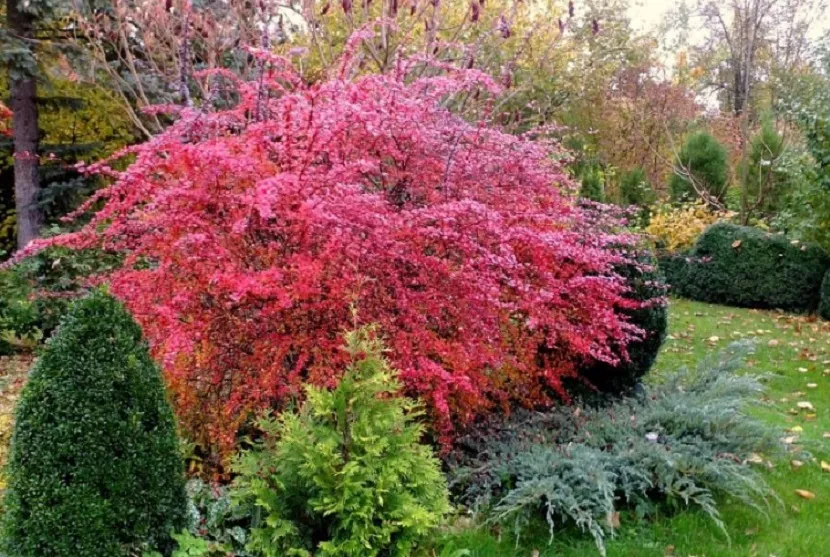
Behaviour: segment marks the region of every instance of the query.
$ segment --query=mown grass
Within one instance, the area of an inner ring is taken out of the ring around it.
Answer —
[[[754,411],[761,418],[779,427],[783,438],[792,438],[788,458],[773,463],[765,476],[781,497],[781,504],[773,502],[766,517],[736,502],[722,501],[721,510],[729,535],[729,539],[702,513],[695,511],[671,512],[646,520],[639,520],[629,513],[623,513],[617,536],[608,543],[608,557],[672,556],[695,557],[806,557],[830,555],[830,473],[821,471],[819,461],[830,461],[830,440],[823,437],[830,432],[830,323],[803,316],[795,316],[779,312],[731,308],[681,300],[671,300],[669,336],[650,378],[658,382],[662,373],[684,366],[693,366],[710,354],[737,340],[755,339],[755,351],[747,362],[746,373],[769,375],[764,405]],[[590,538],[570,529],[557,532],[551,543],[547,529],[541,528],[525,535],[518,545],[510,533],[501,534],[491,529],[460,528],[454,533],[445,535],[435,551],[435,555],[480,557],[511,556],[569,557],[599,555]],[[816,495],[814,499],[805,499],[796,494],[796,490],[807,490]],[[799,409],[798,402],[809,402],[815,411]],[[793,469],[791,459],[805,462],[799,469]]]

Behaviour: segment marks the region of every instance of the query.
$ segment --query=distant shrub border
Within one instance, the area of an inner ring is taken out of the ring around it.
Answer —
[[[798,311],[809,311],[818,308],[823,278],[830,262],[827,254],[817,246],[792,242],[783,235],[771,234],[758,229],[725,223],[716,223],[707,229],[688,253],[660,257],[660,266],[674,294],[699,301],[749,308],[775,308]]]
[[[828,270],[823,279],[821,286],[820,300],[818,312],[821,317],[826,320],[830,320],[830,270]]]

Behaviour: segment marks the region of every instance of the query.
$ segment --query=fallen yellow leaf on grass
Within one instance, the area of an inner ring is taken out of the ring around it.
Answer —
[[[800,426],[795,426],[787,430],[788,432],[795,433],[801,433],[803,432],[803,428]]]
[[[712,336],[707,340],[710,342],[717,342],[720,340],[718,336]]]
[[[792,444],[797,440],[797,436],[789,436],[782,439],[783,443],[788,445]]]
[[[820,464],[821,470],[824,472],[830,472],[830,463],[829,463],[825,461],[821,461]]]
[[[805,401],[802,401],[797,403],[797,407],[800,409],[805,410],[812,410],[814,409],[813,405],[809,402]]]
[[[823,438],[828,439],[830,439],[830,432],[827,432],[823,433]]]
[[[799,366],[798,371],[802,373],[807,373],[808,371],[808,369],[806,368],[800,367]]]
[[[762,457],[756,453],[752,453],[749,457],[746,458],[745,462],[749,463],[758,464],[762,464],[764,461]]]
[[[800,489],[796,489],[795,492],[798,496],[802,497],[802,498],[810,500],[815,498],[815,494],[813,492],[805,490]]]
[[[805,386],[808,388],[812,389],[817,388],[818,385],[815,383],[809,383]]]
[[[804,465],[804,462],[803,462],[799,460],[791,460],[791,465],[794,470],[797,470]]]

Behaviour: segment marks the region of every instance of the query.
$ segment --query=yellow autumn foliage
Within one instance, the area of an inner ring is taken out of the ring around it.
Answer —
[[[652,216],[650,222],[644,231],[652,237],[661,248],[671,252],[683,250],[690,248],[707,227],[717,222],[731,219],[735,214],[727,211],[713,211],[702,202],[697,202],[677,206],[669,205],[664,205],[658,208]]]

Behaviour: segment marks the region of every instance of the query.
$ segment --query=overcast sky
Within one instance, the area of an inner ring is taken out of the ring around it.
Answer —
[[[631,0],[631,4],[629,11],[632,21],[632,25],[639,30],[644,30],[652,27],[658,24],[669,9],[677,4],[677,0]]]
[[[668,11],[680,2],[677,0],[631,0],[629,11],[633,28],[640,30],[647,30],[660,23]],[[830,31],[830,9],[824,15],[820,23],[813,27],[811,34],[813,38],[818,38]]]

